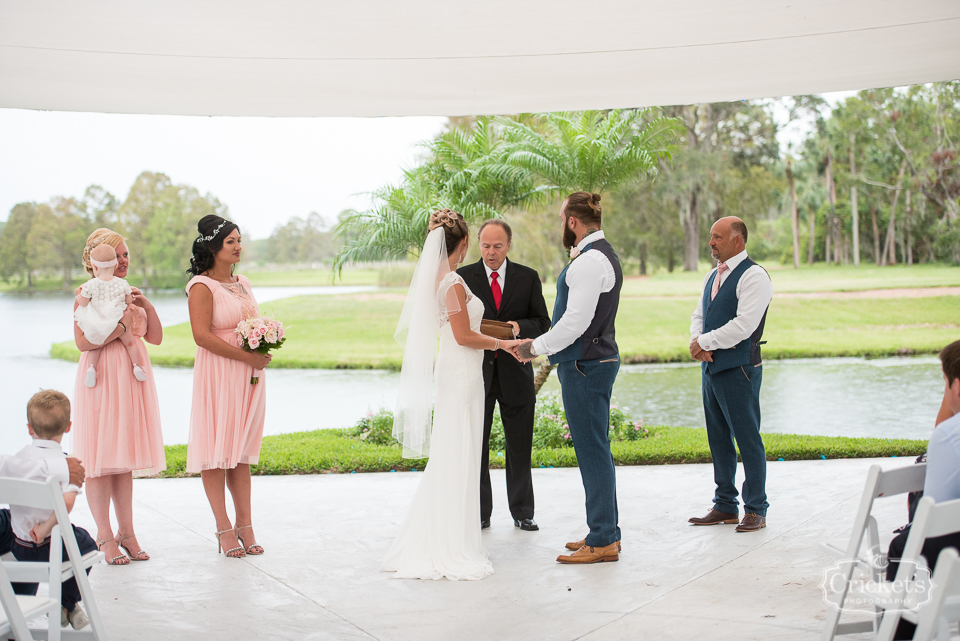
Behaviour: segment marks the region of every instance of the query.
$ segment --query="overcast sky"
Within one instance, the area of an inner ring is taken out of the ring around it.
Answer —
[[[399,179],[403,168],[414,164],[418,142],[432,138],[445,126],[445,117],[374,118],[247,118],[126,115],[0,109],[0,220],[5,220],[14,204],[26,201],[45,202],[57,195],[81,197],[87,186],[98,183],[123,201],[136,176],[146,170],[166,173],[175,183],[187,184],[214,195],[229,206],[231,216],[251,238],[265,238],[278,223],[316,211],[331,223],[342,209],[366,207],[369,198],[358,195]],[[804,137],[804,123],[781,132],[781,144]],[[855,92],[842,92],[825,96],[834,101]],[[778,119],[783,119],[786,111],[778,110]]]

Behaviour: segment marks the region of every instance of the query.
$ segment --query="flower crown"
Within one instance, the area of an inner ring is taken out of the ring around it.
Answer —
[[[212,241],[221,229],[226,225],[228,221],[224,220],[214,231],[210,236],[203,236],[202,233],[199,235],[198,240],[203,240],[207,242]]]
[[[92,249],[103,243],[107,241],[107,237],[105,234],[104,236],[100,236],[94,239],[85,247],[84,252],[85,255],[89,255]]]

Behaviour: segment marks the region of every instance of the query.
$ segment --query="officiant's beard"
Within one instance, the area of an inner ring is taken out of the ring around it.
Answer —
[[[573,248],[577,243],[576,234],[568,227],[564,223],[562,237],[562,241],[564,248],[569,249]]]

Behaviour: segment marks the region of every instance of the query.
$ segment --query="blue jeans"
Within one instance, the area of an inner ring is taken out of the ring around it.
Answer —
[[[586,497],[585,506],[590,533],[586,536],[586,546],[603,547],[620,540],[621,534],[618,524],[615,469],[608,433],[610,422],[610,404],[613,385],[619,370],[619,356],[593,360],[567,361],[558,364],[557,371],[562,389],[562,395],[566,416],[576,453]]]
[[[17,540],[12,547],[13,556],[20,562],[48,562],[50,555],[50,546],[49,541],[40,545],[25,545]],[[61,595],[61,605],[71,613],[75,608],[77,603],[82,600],[79,588],[74,577],[62,582]],[[85,529],[73,526],[74,533],[81,555],[86,554],[97,549],[94,541]],[[39,584],[34,583],[13,583],[14,593],[24,595],[36,595]],[[67,561],[68,557],[66,547],[62,546],[62,561]],[[87,573],[91,572],[89,567]]]
[[[762,367],[747,365],[726,370],[713,374],[702,372],[702,392],[708,440],[713,463],[716,488],[713,508],[723,513],[738,514],[738,494],[735,484],[737,464],[737,450],[734,443],[739,447],[745,478],[742,488],[745,512],[765,516],[769,505],[765,491],[766,458],[764,446],[760,433],[760,416],[759,396],[762,379]]]

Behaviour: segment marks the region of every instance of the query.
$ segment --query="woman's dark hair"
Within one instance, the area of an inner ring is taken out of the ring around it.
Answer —
[[[461,214],[449,209],[442,209],[431,215],[429,226],[429,230],[432,231],[439,227],[443,227],[445,235],[445,242],[448,255],[452,255],[454,251],[463,239],[467,237],[469,233],[467,225]]]
[[[222,248],[225,238],[236,228],[239,232],[239,227],[234,223],[219,216],[210,214],[201,218],[197,225],[199,235],[193,243],[189,267],[185,272],[195,275],[200,275],[212,268],[214,264],[214,256]]]

